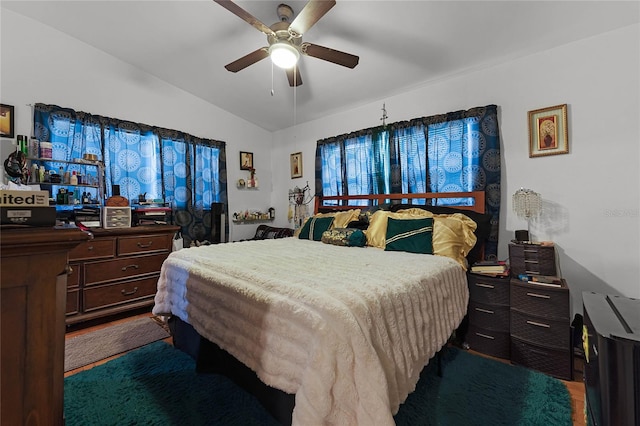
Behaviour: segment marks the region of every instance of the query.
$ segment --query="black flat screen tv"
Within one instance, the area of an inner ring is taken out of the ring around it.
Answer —
[[[640,425],[640,299],[635,299],[589,292],[582,293],[584,315],[583,342],[585,360],[584,377],[586,397],[585,410],[587,425],[631,426]]]

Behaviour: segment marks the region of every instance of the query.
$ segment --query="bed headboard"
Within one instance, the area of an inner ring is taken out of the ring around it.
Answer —
[[[378,205],[395,201],[402,202],[402,200],[407,200],[409,204],[416,200],[459,199],[457,198],[474,199],[473,205],[467,206],[463,206],[459,205],[451,206],[457,209],[473,211],[479,213],[485,213],[485,191],[474,191],[472,192],[454,192],[432,193],[396,194],[381,194],[359,195],[335,196],[324,196],[316,195],[314,212],[318,213],[321,208],[335,210],[348,210],[356,208],[364,208],[365,206],[348,205],[350,201],[359,201],[366,200],[368,205]],[[337,201],[337,205],[324,205],[324,201]]]

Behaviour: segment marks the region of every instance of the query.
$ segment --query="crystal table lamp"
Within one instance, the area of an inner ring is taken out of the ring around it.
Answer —
[[[539,216],[542,210],[541,195],[532,190],[523,188],[520,188],[513,196],[513,210],[519,218],[527,220],[527,230],[516,230],[516,241],[529,241],[530,237],[529,238],[530,221],[531,219]]]

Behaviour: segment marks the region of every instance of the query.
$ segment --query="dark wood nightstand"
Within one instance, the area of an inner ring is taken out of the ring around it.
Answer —
[[[511,314],[510,318],[511,338],[511,360],[513,364],[519,364],[548,374],[562,379],[573,380],[573,363],[570,318],[570,294],[566,281],[562,279],[562,285],[557,287],[530,283],[513,278],[510,286]]]
[[[468,311],[468,330],[466,334],[466,341],[472,350],[493,356],[506,359],[510,359],[510,306],[509,277],[495,277],[487,275],[468,273],[470,296]]]

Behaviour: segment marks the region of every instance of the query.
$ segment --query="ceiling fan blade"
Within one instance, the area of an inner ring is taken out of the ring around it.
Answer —
[[[303,54],[327,61],[353,69],[359,62],[359,57],[354,55],[314,44],[310,43],[303,43],[301,46],[301,50]]]
[[[299,68],[300,67],[296,66],[288,69],[285,69],[289,83],[290,87],[298,86],[302,85],[302,80]]]
[[[250,53],[239,59],[226,65],[225,67],[227,70],[235,73],[269,56],[267,48],[264,47]]]
[[[310,0],[304,7],[290,25],[288,30],[298,37],[305,33],[336,4],[336,0]]]
[[[214,1],[234,14],[242,19],[247,22],[254,27],[267,35],[275,36],[274,32],[271,28],[260,21],[252,15],[231,1],[229,0],[214,0]]]

